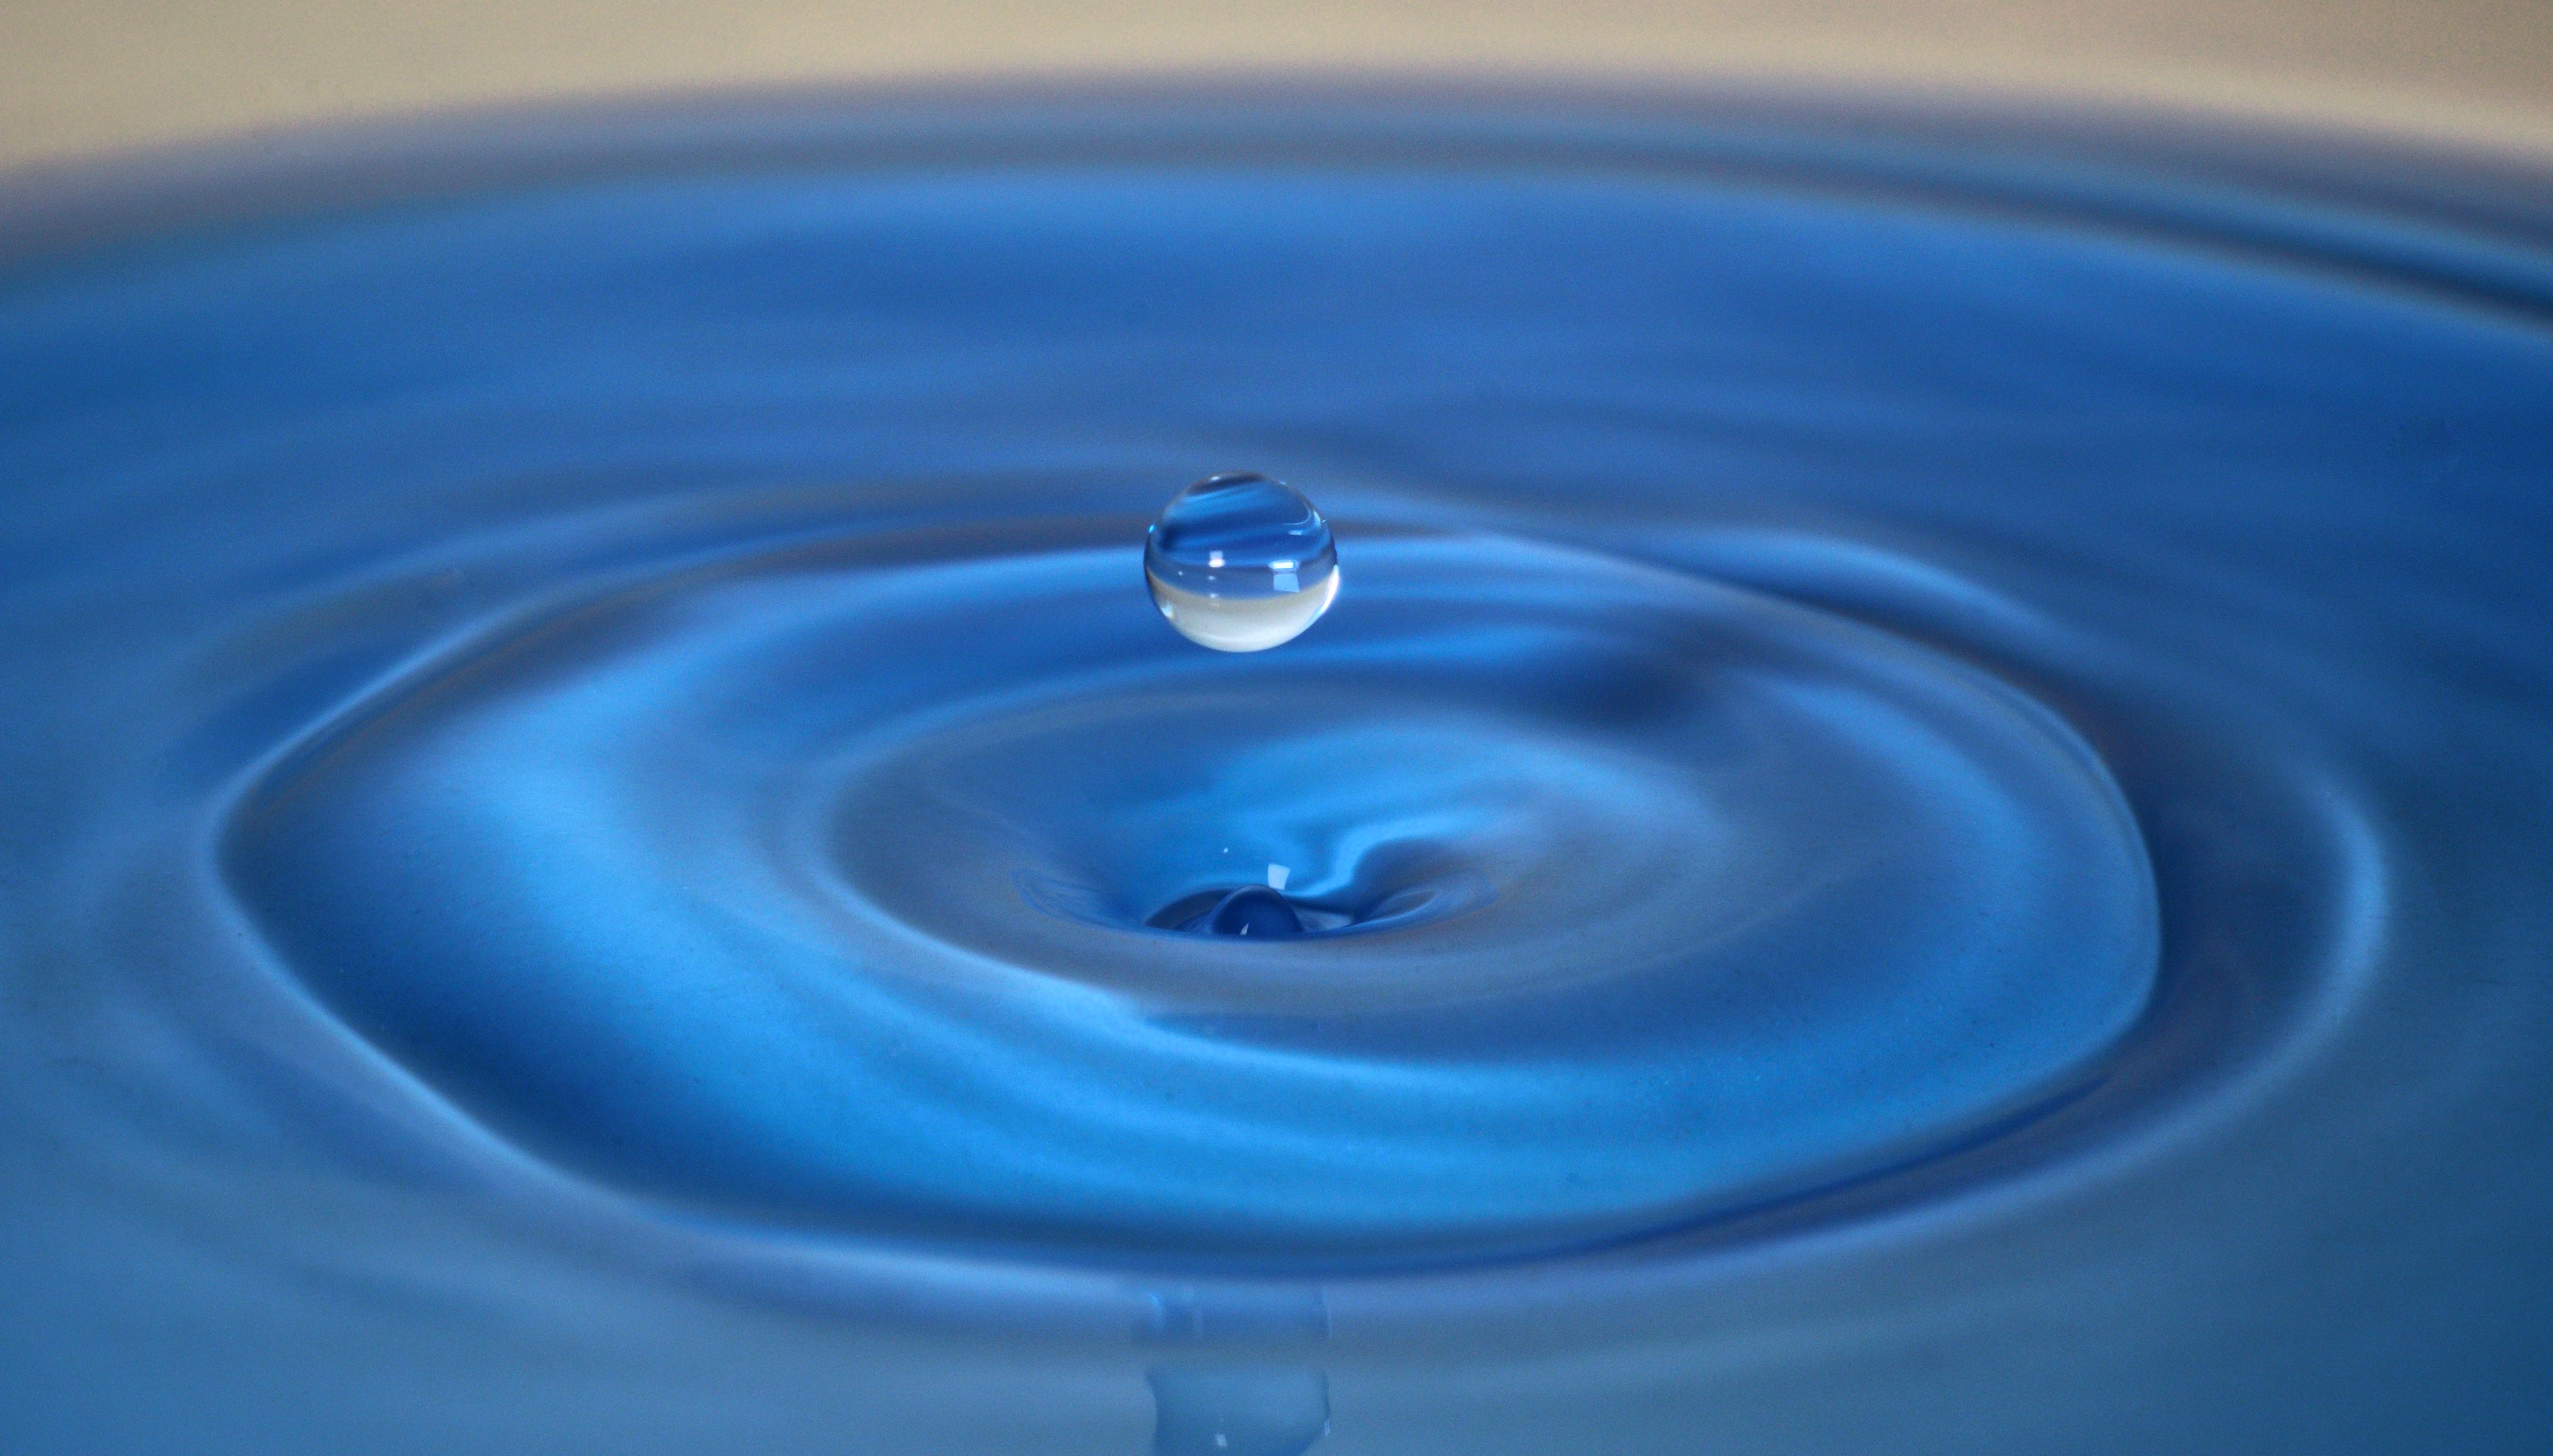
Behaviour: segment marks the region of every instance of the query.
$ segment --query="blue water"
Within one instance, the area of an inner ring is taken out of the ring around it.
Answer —
[[[143,209],[72,236],[41,195],[1,227],[0,478],[7,486],[0,870],[0,1445],[44,1452],[1769,1452],[2532,1451],[2553,1433],[2553,245],[2475,211],[2187,180],[2153,159],[2042,166],[2012,137],[1994,190],[1972,146],[1635,117],[1590,133],[1542,118],[1117,113],[896,128],[875,118],[777,150],[666,148],[661,127],[537,169],[486,165]],[[1246,466],[1307,489],[1353,577],[1317,626],[1274,652],[1207,652],[1166,629],[1142,578],[1146,523],[1185,482]]]

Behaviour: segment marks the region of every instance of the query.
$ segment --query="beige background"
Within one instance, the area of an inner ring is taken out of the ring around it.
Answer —
[[[494,102],[902,77],[1263,72],[1306,69],[1541,79],[1839,80],[1865,86],[2034,99],[2056,96],[2362,128],[2553,158],[2553,0],[1806,0],[1788,5],[1720,0],[966,0],[893,6],[856,0],[0,0],[0,169],[71,161],[113,150],[212,138],[321,119],[382,116]]]

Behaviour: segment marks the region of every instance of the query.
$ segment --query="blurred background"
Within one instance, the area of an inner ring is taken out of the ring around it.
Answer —
[[[2553,159],[2553,2],[2530,0],[948,0],[925,6],[838,0],[733,0],[707,6],[652,0],[0,0],[0,168],[49,166],[124,149],[221,137],[302,123],[502,103],[734,87],[834,85],[896,79],[1317,72],[1567,81],[1610,76],[1686,83],[1842,84],[1887,91],[2151,107],[2377,132]]]

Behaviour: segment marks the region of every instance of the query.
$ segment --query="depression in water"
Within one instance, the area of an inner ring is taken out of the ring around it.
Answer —
[[[1336,552],[1329,523],[1302,494],[1261,474],[1243,472],[1214,475],[1175,495],[1149,530],[1145,555],[1147,581],[1159,611],[1181,635],[1204,646],[1227,652],[1257,652],[1294,640],[1325,613],[1335,599],[1339,584]]]

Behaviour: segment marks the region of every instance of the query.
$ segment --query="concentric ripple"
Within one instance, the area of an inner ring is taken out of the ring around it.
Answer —
[[[0,841],[2,1440],[45,1452],[1121,1452],[1330,1440],[1339,1452],[2534,1450],[2540,1446],[2553,1025],[2543,865],[2553,844],[2553,231],[2508,188],[2238,155],[1773,116],[1192,103],[686,114],[220,174],[44,194],[0,230],[0,480],[8,485]],[[1293,482],[1335,525],[1348,585],[1301,637],[1260,654],[1207,652],[1165,629],[1139,568],[1146,523],[1181,484],[1233,470]],[[1267,940],[1179,930],[1239,888],[1280,886],[1305,932]]]
[[[1524,1247],[1625,1233],[1953,1135],[2050,1093],[2134,1023],[2154,985],[2155,904],[2134,825],[2093,755],[2047,712],[1954,661],[1801,609],[1698,580],[1483,536],[1379,541],[1360,553],[1360,594],[1318,641],[1241,667],[1166,638],[1125,579],[1125,547],[881,564],[850,548],[730,566],[570,607],[427,667],[287,761],[243,807],[228,860],[263,929],[340,1013],[490,1121],[560,1157],[696,1200],[776,1205],[865,1232],[1015,1240],[1149,1256],[1392,1255]],[[1268,946],[1147,932],[1145,912],[1271,863],[1290,870],[1289,895],[1356,908],[1371,934]]]

